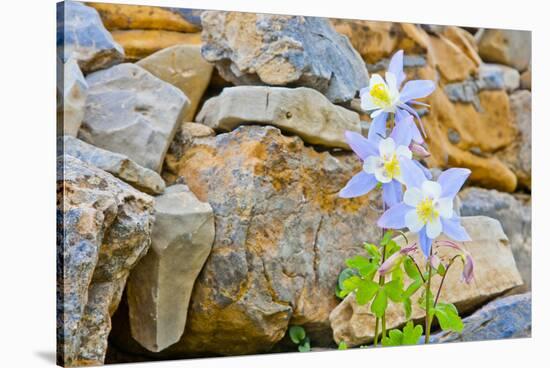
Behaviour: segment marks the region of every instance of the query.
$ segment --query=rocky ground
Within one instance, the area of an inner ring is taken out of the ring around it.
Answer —
[[[369,309],[357,305],[352,295],[341,301],[333,292],[345,259],[361,252],[363,241],[375,241],[381,234],[375,223],[381,211],[378,194],[342,200],[336,194],[361,166],[343,139],[345,130],[367,133],[371,118],[358,108],[358,91],[367,84],[369,73],[383,72],[393,52],[404,49],[406,72],[409,78],[436,80],[437,90],[424,101],[432,106],[421,111],[432,155],[425,162],[433,170],[455,166],[471,168],[473,174],[460,195],[460,212],[474,241],[467,245],[477,264],[474,284],[458,288],[459,272],[450,273],[443,299],[455,303],[465,318],[465,330],[461,335],[434,333],[432,340],[438,342],[530,336],[531,230],[531,78],[529,32],[273,15],[263,15],[66,1],[58,7],[58,157],[58,362],[65,365],[82,365],[206,356],[234,355],[295,350],[286,333],[290,325],[304,326],[315,349],[334,348],[343,340],[351,347],[369,343],[373,336]],[[389,328],[403,323],[401,314],[389,311]],[[422,318],[422,310],[413,310],[413,318]]]

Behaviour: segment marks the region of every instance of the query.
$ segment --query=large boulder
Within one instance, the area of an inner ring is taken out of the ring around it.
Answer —
[[[81,125],[84,115],[88,86],[76,60],[72,58],[63,64],[59,58],[57,61],[59,70],[57,74],[58,78],[57,83],[57,116],[58,132],[65,135],[76,136]]]
[[[473,240],[463,244],[473,257],[475,266],[474,280],[469,285],[461,281],[462,266],[458,263],[449,270],[439,300],[455,304],[461,313],[469,312],[484,302],[493,298],[512,288],[522,284],[522,280],[516,266],[510,245],[498,221],[487,217],[475,216],[462,218],[462,223]],[[345,341],[349,347],[368,343],[372,341],[374,337],[375,316],[370,309],[370,304],[358,305],[354,295],[350,294],[331,312],[330,319],[335,342]],[[406,321],[402,305],[390,302],[386,314],[387,329],[401,327]],[[413,298],[411,319],[419,320],[425,317],[425,312],[417,302],[421,292],[417,292]],[[435,294],[440,283],[441,277],[437,275],[432,278],[432,292]],[[447,249],[438,249],[438,256],[444,257],[453,253]],[[417,242],[417,234],[406,233],[407,237],[411,243]],[[414,257],[420,262],[423,255],[417,252]],[[403,242],[402,236],[396,241]]]
[[[118,306],[129,272],[149,248],[153,216],[153,198],[138,191],[107,173],[70,156],[60,156],[58,160],[57,205],[57,263],[58,267],[57,284],[57,313],[58,363],[71,366],[82,365],[97,365],[103,363],[107,347],[107,340],[111,327],[111,316]]]
[[[180,89],[190,99],[190,105],[181,119],[185,122],[190,122],[194,121],[195,113],[203,95],[209,84],[214,66],[202,58],[200,45],[177,45],[159,51],[139,61],[137,64],[164,81],[173,85]]]
[[[357,113],[332,104],[328,99],[319,92],[313,89],[301,87],[297,88],[250,86],[239,86],[224,89],[220,95],[206,101],[197,117],[197,122],[204,124],[216,130],[229,131],[242,124],[266,124],[273,125],[287,132],[296,134],[302,138],[305,142],[330,147],[337,147],[349,149],[344,137],[345,131],[361,132],[359,117]]]
[[[158,352],[177,342],[184,332],[189,302],[194,283],[210,252],[214,238],[214,218],[211,206],[199,201],[184,184],[168,187],[165,194],[155,198],[155,214],[156,218],[153,229],[151,249],[132,271],[127,288],[130,327],[133,338],[150,351]]]
[[[312,17],[244,13],[213,11],[207,11],[202,14],[202,30],[203,45],[202,52],[205,59],[215,64],[222,77],[238,85],[255,85],[262,84],[278,86],[302,86],[316,89],[327,96],[330,101],[337,103],[347,102],[356,96],[357,92],[368,83],[368,72],[360,56],[353,48],[347,38],[335,32],[327,19]]]
[[[431,336],[430,343],[460,342],[490,340],[498,340],[512,338],[531,337],[532,318],[531,293],[529,292],[524,294],[510,296],[501,298],[491,302],[467,318],[463,319],[464,329],[460,334],[452,331],[444,331]]]
[[[72,156],[86,163],[97,167],[115,176],[133,186],[139,190],[151,194],[159,194],[164,192],[165,186],[164,180],[154,171],[139,165],[124,155],[112,152],[96,147],[71,136],[66,136],[58,144],[65,154]]]
[[[124,59],[124,49],[117,43],[116,43],[111,35],[105,28],[96,10],[79,2],[68,0],[57,4],[57,43],[58,53],[64,62],[68,61],[72,56],[77,61],[82,71],[86,73],[100,69],[105,68],[120,62]]]
[[[488,216],[497,219],[502,225],[504,231],[508,238],[515,260],[517,266],[524,281],[524,288],[530,289],[531,285],[531,260],[532,256],[531,245],[531,230],[532,226],[531,197],[527,195],[502,193],[495,190],[471,187],[460,192],[459,197],[461,201],[460,212],[463,216],[470,216],[479,215]]]
[[[176,131],[182,115],[189,104],[187,97],[177,88],[157,78],[137,65],[127,63],[117,65],[108,69],[95,72],[87,76],[86,80],[89,86],[89,91],[84,119],[78,137],[91,144],[104,149],[126,155],[140,165],[155,171],[160,172],[166,151]]]
[[[527,31],[496,29],[484,29],[478,39],[479,54],[484,61],[504,64],[512,67],[521,72],[527,69],[531,61],[531,32]]]

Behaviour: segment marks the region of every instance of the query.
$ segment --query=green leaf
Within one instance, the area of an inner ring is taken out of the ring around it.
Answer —
[[[411,318],[412,312],[412,302],[410,298],[405,298],[402,303],[403,303],[405,313],[405,317],[407,320]]]
[[[371,311],[377,316],[375,317],[381,318],[385,311],[387,307],[387,296],[386,292],[384,288],[379,288],[377,293],[371,305]]]
[[[298,346],[299,353],[300,352],[309,352],[311,349],[310,342],[309,338],[306,338],[303,343]]]
[[[355,291],[359,286],[362,281],[362,279],[358,276],[354,275],[346,279],[342,282],[342,291],[349,293]]]
[[[375,244],[369,243],[365,243],[364,246],[364,248],[371,257],[376,258],[380,258],[381,256],[381,254],[378,248]]]
[[[423,284],[422,280],[421,279],[417,279],[414,281],[408,286],[403,295],[404,298],[410,298]]]
[[[349,268],[345,268],[339,275],[338,280],[338,286],[341,290],[344,289],[343,283],[344,281],[352,276],[356,275],[356,273],[353,269]]]
[[[404,261],[404,266],[406,274],[412,279],[415,280],[421,280],[421,275],[413,260],[408,257],[406,257]]]
[[[350,258],[345,261],[346,265],[351,268],[355,268],[359,269],[359,268],[368,266],[370,264],[370,260],[367,258],[359,255],[353,256],[355,257]]]
[[[444,265],[442,264],[444,263],[440,263],[437,269],[437,273],[441,276],[445,276],[444,275],[446,271],[446,269]]]
[[[392,301],[397,303],[402,301],[403,295],[403,284],[402,280],[398,279],[389,282],[384,285],[384,289],[385,289],[387,295]]]
[[[425,310],[426,304],[426,290],[423,290],[423,291],[418,301],[419,304],[421,308]],[[429,291],[428,289],[428,294],[430,310],[430,314],[433,315],[434,311],[433,304],[434,306],[434,299],[433,294],[430,289]]]
[[[393,240],[391,240],[387,242],[386,247],[386,259],[401,249],[401,247]]]
[[[388,242],[392,239],[393,235],[393,233],[391,230],[387,230],[389,231],[386,231],[381,241],[380,240],[380,244],[382,247],[388,244]]]
[[[416,345],[418,342],[423,333],[423,329],[422,325],[418,325],[414,326],[413,322],[409,321],[405,326],[403,329],[403,336],[402,345]]]
[[[343,341],[341,341],[338,346],[338,350],[347,350],[348,348],[347,344]]]
[[[296,344],[300,344],[306,337],[306,333],[303,327],[299,326],[291,326],[289,330],[289,335],[292,341]]]
[[[435,309],[435,315],[437,318],[440,326],[442,330],[450,330],[458,333],[462,332],[464,326],[455,306],[453,304],[443,303],[438,303]]]
[[[392,280],[398,280],[401,282],[403,281],[404,273],[403,275],[403,270],[399,267],[398,267],[394,269],[391,274],[392,276]],[[400,263],[399,264],[400,266]]]
[[[403,338],[403,334],[400,330],[396,329],[392,329],[394,330],[390,330],[388,336],[383,338],[382,341],[382,345],[385,346],[398,346],[402,345]]]
[[[370,301],[374,296],[379,289],[379,285],[371,280],[361,280],[356,292],[356,300],[359,305],[364,305]]]

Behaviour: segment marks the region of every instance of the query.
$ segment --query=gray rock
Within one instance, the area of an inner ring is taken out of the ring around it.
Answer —
[[[111,325],[110,317],[118,306],[126,280],[131,269],[148,250],[153,219],[153,201],[151,197],[138,191],[107,173],[70,156],[59,156],[58,161],[57,200],[58,204],[57,215],[57,315],[58,363],[71,366],[103,364]]]
[[[356,96],[357,92],[368,83],[368,73],[364,63],[359,54],[355,51],[346,37],[337,33],[326,18],[229,12],[207,11],[202,14],[202,34],[203,42],[202,53],[206,60],[214,63],[223,78],[237,85],[255,85],[262,84],[278,86],[302,86],[316,89],[327,96],[330,101],[337,103],[347,102]]]
[[[126,63],[117,65],[106,70],[98,71],[87,76],[89,90],[84,119],[79,134],[79,138],[95,146],[126,155],[140,165],[155,171],[160,172],[166,151],[177,129],[180,118],[189,104],[187,97],[177,88],[159,79],[137,65]]]
[[[481,89],[505,89],[509,94],[520,87],[520,73],[515,69],[505,65],[483,63],[479,69],[479,78],[482,83]]]
[[[520,85],[521,89],[524,89],[531,90],[531,85],[532,75],[531,68],[531,64],[530,64],[527,70],[521,73],[520,81]]]
[[[177,342],[184,332],[189,302],[194,283],[210,252],[215,235],[213,210],[208,203],[201,202],[183,185],[175,185],[168,188],[165,194],[155,198],[156,219],[153,228],[151,249],[132,271],[127,287],[130,327],[133,338],[150,351],[158,352]]]
[[[165,186],[164,180],[155,171],[142,167],[124,155],[108,151],[91,145],[71,136],[65,136],[62,141],[64,153],[77,158],[82,161],[108,172],[138,189],[149,194],[159,194],[164,192]]]
[[[532,317],[531,292],[523,294],[510,296],[493,301],[463,320],[464,324],[464,330],[460,333],[449,331],[441,332],[431,336],[430,343],[438,343],[468,341],[497,340],[512,338],[531,337]]]
[[[486,29],[479,35],[478,44],[479,54],[484,61],[508,65],[516,69],[521,72],[527,68],[531,60],[531,32],[527,31],[496,29]]]
[[[105,29],[98,13],[96,10],[79,2],[66,0],[57,4],[57,43],[58,53],[64,62],[68,61],[72,57],[76,59],[82,71],[86,73],[105,68],[124,61],[124,49],[117,43],[116,43],[110,33]]]
[[[57,82],[58,96],[57,116],[58,128],[58,132],[75,137],[81,125],[84,115],[84,111],[88,88],[86,81],[75,59],[71,58],[63,65],[58,58],[58,67],[62,68],[58,72],[58,78]]]
[[[516,141],[516,146],[514,150],[514,154],[509,161],[518,178],[518,184],[531,190],[532,144],[532,96],[530,91],[523,90],[513,93],[510,97],[510,106],[515,123],[519,133],[519,137]]]
[[[460,192],[461,205],[460,212],[462,216],[481,215],[488,216],[499,220],[509,240],[515,260],[523,280],[525,288],[530,289],[531,281],[531,203],[530,196],[513,195],[493,190],[471,187]]]
[[[207,100],[197,117],[196,121],[217,130],[229,131],[240,125],[247,124],[268,124],[276,126],[285,131],[296,134],[306,142],[331,147],[337,147],[349,149],[344,137],[345,130],[361,132],[359,115],[342,107],[334,105],[316,90],[308,88],[295,88],[252,86],[240,86],[229,88],[225,88],[219,96]]]

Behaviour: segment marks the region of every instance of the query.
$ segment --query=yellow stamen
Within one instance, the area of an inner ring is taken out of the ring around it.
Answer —
[[[386,172],[388,177],[393,178],[398,177],[400,174],[400,167],[399,162],[396,155],[394,153],[391,158],[389,160],[385,160],[384,163],[384,168]]]
[[[391,104],[391,99],[389,95],[389,93],[385,85],[381,83],[378,83],[373,86],[370,90],[370,94],[376,104],[380,106],[386,106]]]
[[[430,198],[426,198],[419,203],[416,208],[417,214],[421,221],[424,223],[435,220],[439,215],[438,211],[435,210],[434,204],[432,199]]]

